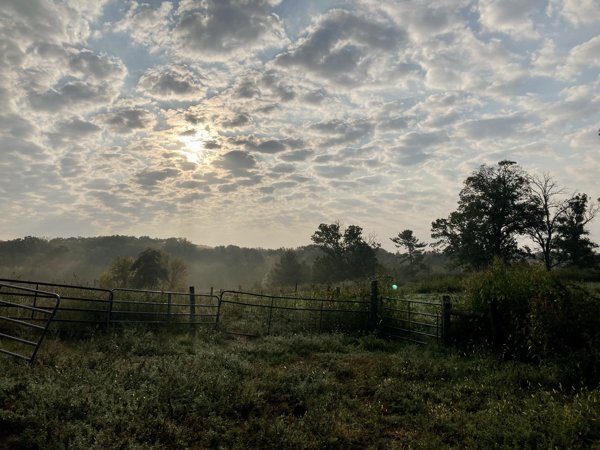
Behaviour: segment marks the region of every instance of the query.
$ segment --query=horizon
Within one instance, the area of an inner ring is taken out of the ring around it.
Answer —
[[[511,159],[531,174],[549,173],[567,193],[582,192],[594,200],[600,196],[597,179],[600,166],[600,10],[594,0],[541,0],[533,2],[474,0],[379,2],[369,0],[296,2],[292,0],[166,1],[7,1],[0,15],[0,42],[4,50],[0,72],[0,128],[2,216],[0,220],[0,240],[10,240],[29,236],[69,237],[126,236],[184,237],[197,245],[276,249],[311,245],[310,237],[321,223],[357,224],[390,252],[397,251],[389,239],[405,229],[412,229],[418,239],[429,243],[431,223],[455,210],[463,180],[481,165]],[[591,240],[600,242],[600,219],[589,224]]]

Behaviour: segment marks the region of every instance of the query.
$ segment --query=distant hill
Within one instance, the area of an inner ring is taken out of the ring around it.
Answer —
[[[233,245],[212,247],[197,245],[184,238],[157,239],[146,236],[138,237],[116,235],[85,238],[81,237],[46,239],[34,237],[28,237],[0,242],[0,277],[37,280],[41,281],[96,285],[101,273],[107,269],[117,256],[136,256],[147,248],[154,248],[163,251],[171,256],[183,259],[188,267],[188,283],[202,290],[207,290],[212,286],[218,289],[235,288],[259,288],[263,285],[270,270],[279,259],[282,249],[243,248]],[[377,249],[378,259],[384,270],[396,276],[403,271],[395,255],[382,249]],[[311,265],[321,252],[313,245],[296,248],[299,260]],[[447,261],[441,254],[429,254],[426,259],[434,272],[442,271]]]

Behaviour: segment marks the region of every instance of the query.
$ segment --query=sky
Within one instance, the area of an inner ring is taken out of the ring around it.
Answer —
[[[600,196],[600,2],[596,0],[358,0],[354,1],[238,0],[167,1],[1,0],[0,17],[0,240],[27,236],[58,237],[122,234],[157,237],[184,237],[197,244],[275,248],[306,245],[320,223],[357,224],[389,250],[394,248],[389,238],[408,228],[422,241],[430,242],[431,222],[455,210],[462,182],[481,165],[511,159],[533,174],[549,173],[567,193],[584,192],[594,199]],[[600,219],[591,226],[593,240],[600,240]]]

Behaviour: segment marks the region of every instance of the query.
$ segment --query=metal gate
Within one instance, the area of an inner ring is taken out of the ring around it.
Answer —
[[[8,284],[0,283],[0,353],[33,363],[41,344],[60,305],[60,296],[55,293]]]
[[[338,331],[364,329],[368,327],[370,314],[369,301],[358,299],[315,298],[297,297],[251,293],[238,291],[223,291],[220,296],[217,321],[219,330],[232,334],[252,336],[294,332],[323,331]]]
[[[409,298],[381,297],[381,319],[380,324],[383,334],[389,337],[401,339],[417,343],[423,344],[433,341],[440,343],[444,337],[443,316],[443,303],[439,301]]]

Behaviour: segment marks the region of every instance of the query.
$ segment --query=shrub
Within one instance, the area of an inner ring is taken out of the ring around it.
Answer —
[[[508,266],[497,260],[488,270],[472,275],[465,283],[465,307],[488,317],[488,328],[486,332],[494,349],[507,357],[526,358],[537,358],[555,353],[578,349],[591,348],[591,343],[597,340],[600,327],[600,303],[585,290],[565,285],[556,279],[553,274],[540,265],[530,265],[524,264]]]

